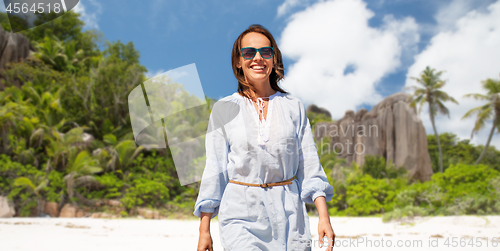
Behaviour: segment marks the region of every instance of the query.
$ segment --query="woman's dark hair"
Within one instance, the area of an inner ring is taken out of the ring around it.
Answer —
[[[278,86],[278,82],[284,78],[284,70],[281,52],[280,51],[275,40],[272,35],[267,29],[260,25],[254,24],[247,29],[241,33],[234,43],[232,51],[232,64],[233,72],[235,76],[238,81],[238,92],[243,96],[248,98],[252,98],[252,94],[256,92],[255,88],[249,83],[246,80],[242,69],[237,67],[241,55],[240,51],[241,47],[241,41],[244,36],[249,33],[253,32],[262,34],[269,39],[274,50],[273,63],[274,67],[269,77],[270,84],[272,89],[284,93],[288,93]]]

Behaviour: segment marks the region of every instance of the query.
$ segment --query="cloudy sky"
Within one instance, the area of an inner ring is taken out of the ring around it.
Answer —
[[[482,93],[480,82],[488,78],[498,79],[500,72],[500,1],[486,0],[269,0],[243,1],[218,0],[204,1],[185,0],[181,1],[162,0],[135,1],[131,0],[81,0],[75,11],[81,13],[87,29],[98,29],[111,41],[133,42],[141,54],[141,63],[147,67],[150,76],[154,76],[167,70],[195,63],[205,92],[209,97],[220,98],[236,92],[237,83],[232,73],[230,55],[233,43],[239,34],[251,24],[257,23],[265,26],[273,33],[284,56],[286,80],[282,84],[285,90],[298,97],[307,105],[313,103],[328,109],[335,119],[342,117],[346,110],[369,109],[384,98],[416,83],[409,77],[416,77],[427,65],[444,72],[442,76],[448,83],[443,89],[458,100],[461,105],[447,104],[451,112],[450,118],[441,116],[436,120],[438,132],[453,132],[463,139],[469,139],[474,120],[460,120],[465,112],[482,103],[462,98],[463,94],[474,92]],[[477,144],[484,144],[491,126],[491,122],[471,140]],[[432,133],[427,111],[423,109],[421,116],[428,133]],[[500,135],[496,134],[492,143],[500,149]]]

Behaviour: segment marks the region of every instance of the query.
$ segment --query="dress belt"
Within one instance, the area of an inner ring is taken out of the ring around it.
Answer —
[[[257,184],[247,183],[231,180],[229,180],[229,183],[233,183],[241,185],[249,186],[266,188],[268,187],[286,185],[294,183],[291,181],[294,180],[294,177],[291,178],[280,182],[271,183]]]

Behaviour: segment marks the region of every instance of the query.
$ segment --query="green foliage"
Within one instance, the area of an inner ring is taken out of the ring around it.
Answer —
[[[103,52],[103,56],[98,59],[96,65],[89,70],[86,74],[79,74],[70,81],[63,83],[61,102],[71,116],[69,118],[79,124],[87,124],[91,129],[91,134],[97,138],[101,138],[106,134],[110,133],[109,129],[102,133],[101,128],[112,128],[122,129],[123,133],[118,133],[117,136],[124,135],[131,131],[128,113],[128,107],[124,104],[128,103],[127,96],[131,90],[142,83],[145,79],[144,73],[146,72],[146,68],[138,63],[139,55],[131,43],[124,45],[120,41],[107,44],[107,49]]]
[[[175,168],[172,158],[166,158],[163,156],[156,156],[156,152],[153,152],[152,155],[145,157],[142,153],[135,159],[131,170],[136,175],[131,175],[131,179],[137,179],[144,178],[156,181],[166,186],[169,191],[168,197],[178,202],[195,199],[198,191],[191,186],[181,186]]]
[[[12,31],[8,17],[7,13],[3,12],[0,12],[0,25],[2,26],[3,30],[8,31]]]
[[[29,191],[33,193],[37,196],[39,196],[39,193],[40,189],[41,189],[47,185],[47,180],[43,178],[41,182],[40,180],[40,184],[36,185],[34,185],[38,183],[34,183],[31,179],[24,177],[19,177],[14,180],[14,186],[22,187],[26,187]]]
[[[362,215],[368,215],[380,212],[382,208],[382,204],[386,196],[384,192],[388,190],[387,187],[387,183],[382,180],[377,180],[368,175],[362,175],[350,180],[349,185],[346,192],[347,202],[349,206],[346,210],[346,214],[355,216]]]
[[[144,154],[139,154],[133,161],[130,167],[125,171],[108,172],[96,177],[96,181],[101,185],[90,189],[79,189],[83,196],[89,199],[120,199],[127,208],[145,206],[159,208],[173,208],[184,211],[187,207],[192,208],[195,199],[198,191],[194,186],[181,186],[176,176],[176,171],[172,159],[161,156],[157,156],[157,152],[153,152],[144,158]],[[111,143],[113,137],[107,136]]]
[[[318,155],[320,159],[320,162],[325,172],[325,173],[329,174],[333,177],[338,179],[342,179],[342,175],[341,170],[342,166],[346,164],[345,159],[339,158],[337,153],[330,149],[331,143],[330,145],[330,140],[328,137],[324,137],[321,141],[321,144],[317,147],[318,151]]]
[[[492,126],[486,143],[481,154],[477,160],[476,159],[476,164],[481,163],[482,158],[484,157],[487,151],[492,138],[495,131],[500,132],[500,80],[488,79],[482,81],[482,87],[486,92],[486,94],[481,94],[477,93],[469,94],[464,95],[464,97],[471,97],[477,100],[487,101],[487,103],[480,106],[472,109],[465,113],[462,119],[464,119],[476,115],[476,119],[471,135],[472,139],[473,134],[485,127],[486,122],[492,118]]]
[[[357,216],[374,214],[392,210],[395,197],[397,191],[405,187],[407,181],[403,179],[373,179],[370,175],[366,175],[356,176],[348,181],[349,185],[346,191],[346,200],[348,207],[345,211],[347,215],[352,215]]]
[[[96,189],[82,190],[84,196],[89,199],[110,199],[121,198],[123,194],[123,190],[125,186],[125,182],[118,177],[115,173],[105,173],[101,176],[96,176],[96,180],[101,186]]]
[[[35,56],[18,63],[8,64],[3,74],[5,90],[0,91],[0,195],[13,200],[17,211],[24,217],[39,214],[39,201],[85,203],[117,198],[128,208],[144,206],[191,214],[200,184],[180,185],[169,149],[149,150],[135,146],[127,106],[127,96],[131,90],[145,81],[145,67],[140,64],[140,54],[131,42],[123,43],[119,41],[100,44],[101,34],[96,31],[82,31],[83,24],[77,13],[70,12],[50,22],[22,32],[38,50]],[[480,166],[469,166],[479,155],[484,147],[471,145],[468,141],[459,141],[453,134],[442,134],[439,138],[443,146],[444,163],[449,167],[444,174],[437,174],[428,182],[409,185],[404,172],[382,158],[367,156],[362,168],[352,162],[349,168],[344,160],[323,146],[317,148],[320,160],[337,195],[328,204],[331,215],[373,215],[384,213],[388,219],[419,215],[447,214],[498,213],[500,206],[500,178],[496,170],[500,170],[500,153],[492,147],[488,147]],[[182,142],[206,131],[208,123],[199,121],[200,117],[206,115],[206,110],[199,109],[191,113],[182,110],[179,116],[169,116],[164,123],[175,126],[173,130]],[[179,84],[171,83],[169,91],[182,98],[170,105],[179,109],[199,102],[198,98],[184,91]],[[434,169],[438,166],[435,137],[429,136],[429,150]],[[307,113],[313,129],[316,123],[331,120],[323,114]],[[5,30],[11,30],[6,13],[0,13],[0,23]],[[196,166],[203,162],[203,154],[198,153],[188,161]],[[207,98],[209,111],[214,100]],[[39,20],[46,20],[50,16],[41,15]],[[121,216],[128,216],[124,210]]]
[[[392,162],[387,165],[384,157],[379,156],[365,155],[365,162],[362,168],[364,174],[367,174],[371,176],[376,179],[387,178],[391,179],[401,177],[407,173],[403,167],[396,168]]]
[[[140,54],[135,48],[132,42],[128,42],[127,44],[123,44],[119,39],[117,42],[109,42],[108,41],[106,50],[104,50],[104,55],[109,57],[113,62],[117,62],[121,61],[127,64],[127,66],[130,66],[135,64],[139,64],[139,60]]]
[[[402,168],[396,169],[392,163],[388,166],[382,157],[366,155],[365,159],[365,163],[362,168],[358,167],[353,161],[350,167],[341,167],[331,174],[334,179],[332,183],[336,194],[333,200],[328,204],[331,206],[330,213],[337,215],[344,215],[361,216],[377,214],[390,211],[393,209],[397,193],[405,188],[409,182],[405,175],[406,171]]]
[[[410,107],[414,107],[419,106],[418,113],[420,114],[422,108],[427,102],[429,109],[429,114],[433,130],[436,137],[439,154],[439,169],[441,173],[443,172],[442,151],[438,133],[435,124],[435,117],[438,113],[449,116],[449,109],[442,103],[449,101],[458,104],[456,100],[445,92],[441,90],[447,82],[441,79],[442,71],[437,71],[428,66],[420,73],[420,78],[411,77],[420,85],[418,86],[412,86],[408,87],[414,91],[412,95],[413,100],[411,100]]]
[[[128,217],[129,215],[127,211],[121,211],[120,214],[122,217]]]
[[[393,220],[397,220],[416,217],[417,216],[427,216],[427,212],[424,208],[418,207],[412,205],[408,205],[403,208],[397,208],[392,211],[385,214],[384,214],[382,218],[383,222],[387,222]]]
[[[40,41],[47,37],[56,37],[61,40],[78,40],[81,35],[84,22],[79,19],[80,14],[73,11],[70,11],[61,16],[57,18],[53,19],[58,13],[51,13],[39,14],[36,21],[33,24],[38,25],[32,28],[22,32],[31,41]]]
[[[20,87],[27,83],[32,83],[34,89],[39,93],[47,92],[54,93],[61,87],[63,83],[68,83],[71,79],[71,75],[66,72],[61,72],[53,70],[52,67],[35,58],[29,58],[18,63],[10,63],[4,73],[5,74],[5,78],[4,82],[7,87],[12,86]]]
[[[485,165],[473,165],[460,164],[456,165],[452,165],[443,173],[438,173],[432,176],[431,181],[423,183],[416,183],[411,185],[406,189],[397,193],[395,208],[404,211],[404,208],[411,205],[426,210],[422,215],[429,214],[436,215],[491,214],[496,214],[500,213],[498,202],[500,198],[500,189],[497,187],[500,182],[500,172],[497,171]]]
[[[169,196],[169,190],[161,183],[156,181],[143,178],[133,180],[133,186],[128,189],[123,199],[121,199],[122,203],[128,208],[131,208],[137,206],[144,206],[159,207],[167,203]]]
[[[308,112],[307,115],[308,118],[312,129],[316,128],[315,127],[316,123],[321,122],[333,122],[333,120],[329,117],[322,113]]]
[[[351,167],[340,167],[339,172],[336,179],[331,179],[331,184],[334,188],[335,194],[331,202],[328,202],[329,212],[333,215],[343,216],[347,215],[358,216],[363,216],[377,214],[390,211],[393,209],[397,193],[405,188],[408,184],[408,180],[405,175],[399,177],[395,177],[390,179],[384,178],[377,179],[368,174],[364,174],[361,169],[355,162],[351,162]]]
[[[51,170],[48,176],[49,182],[48,186],[44,189],[44,191],[46,200],[50,202],[60,202],[61,199],[64,194],[65,185],[63,181],[63,174],[54,170]]]
[[[0,194],[13,199],[17,210],[26,216],[36,214],[39,199],[62,203],[72,202],[95,206],[95,200],[122,199],[128,207],[143,206],[185,210],[189,205],[191,209],[198,191],[197,185],[180,186],[169,150],[151,151],[141,154],[144,149],[135,145],[130,124],[126,97],[130,91],[145,81],[146,68],[140,64],[138,52],[132,42],[124,43],[118,41],[101,43],[101,34],[93,30],[82,31],[83,24],[77,13],[70,12],[54,20],[21,32],[28,37],[36,52],[34,56],[17,63],[8,64],[2,75],[5,89],[0,92],[0,155]],[[207,128],[207,122],[195,123],[205,110],[198,114],[184,114],[183,118],[164,122],[178,125],[175,130],[183,140],[204,133]],[[172,83],[172,91],[184,98],[172,105],[179,109],[199,100],[182,89],[180,85]],[[0,13],[0,23],[5,30],[11,30],[6,13]],[[49,20],[52,15],[39,15],[37,23]],[[190,160],[195,165],[202,164],[203,156]]]
[[[84,52],[82,49],[76,50],[76,42],[70,41],[65,43],[59,40],[55,37],[50,38],[46,36],[42,42],[34,42],[37,52],[35,52],[35,56],[48,65],[52,66],[56,71],[78,72],[81,68],[85,67],[84,62]]]
[[[445,168],[451,165],[462,164],[473,164],[477,160],[484,148],[484,146],[475,146],[471,144],[469,140],[459,140],[455,134],[449,133],[443,133],[439,135],[442,148],[443,156],[443,165]],[[480,163],[487,165],[499,171],[500,171],[500,151],[496,150],[494,146],[490,146],[486,152]],[[437,145],[434,135],[427,135],[428,142],[428,146],[431,163],[434,173],[438,172],[439,168],[439,159]]]
[[[36,169],[36,168],[30,165],[23,165],[20,163],[13,161],[7,156],[4,154],[0,154],[0,195],[4,196],[7,195],[8,199],[14,202],[16,211],[19,211],[21,216],[30,216],[37,213],[35,210],[38,204],[39,191],[43,189],[46,185],[45,177],[45,173]]]

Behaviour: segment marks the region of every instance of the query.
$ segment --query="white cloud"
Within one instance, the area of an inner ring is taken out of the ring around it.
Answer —
[[[418,44],[420,40],[420,36],[418,32],[419,28],[414,19],[412,18],[406,18],[402,20],[397,20],[391,15],[386,15],[383,19],[384,22],[383,29],[390,32],[394,33],[398,37],[399,43],[402,49],[402,58],[405,62],[411,60],[414,55],[418,53]]]
[[[398,21],[391,16],[384,17],[385,24],[380,28],[373,28],[368,25],[368,20],[374,16],[373,12],[366,8],[366,4],[360,0],[336,0],[317,3],[291,17],[281,36],[280,48],[284,56],[291,58],[296,62],[287,69],[283,87],[306,103],[314,103],[329,110],[334,118],[341,118],[347,109],[353,110],[363,104],[373,105],[381,100],[382,96],[375,91],[376,84],[386,75],[397,70],[401,64],[400,59],[405,52],[404,47],[411,51],[419,40],[418,27],[413,18],[406,18]],[[345,69],[352,69],[345,75]]]
[[[451,2],[446,4],[444,7],[440,8],[435,16],[437,23],[437,27],[439,31],[448,30],[454,30],[457,19],[458,20],[466,14],[473,9],[473,4],[474,4],[473,0],[452,0]]]
[[[286,0],[278,7],[277,12],[278,17],[288,13],[293,7],[306,5],[307,4],[311,1],[309,0]]]
[[[452,0],[448,1],[439,2],[438,6],[440,5],[439,9],[433,18],[436,20],[437,24],[434,28],[435,34],[444,31],[456,31],[456,27],[457,21],[463,17],[468,13],[473,10],[477,12],[486,13],[488,12],[487,7],[491,4],[497,0],[483,0],[479,1],[475,0]]]
[[[100,3],[95,0],[84,0],[80,0],[73,10],[74,11],[80,14],[82,20],[85,24],[85,28],[92,29],[99,29],[98,23],[99,17],[102,13],[102,7]],[[89,3],[92,7],[91,6],[92,12],[87,9],[90,6],[86,4]],[[82,3],[85,1],[85,5]]]
[[[443,90],[455,98],[461,105],[456,105],[451,103],[447,104],[451,119],[441,116],[436,119],[437,132],[453,132],[461,138],[469,138],[475,119],[460,120],[462,116],[470,109],[483,103],[462,97],[466,93],[483,93],[480,82],[488,78],[498,79],[500,71],[500,1],[489,6],[486,12],[470,11],[457,21],[453,30],[445,29],[433,37],[425,50],[415,57],[415,63],[409,68],[407,76],[417,77],[426,66],[445,71],[442,78],[448,81]],[[486,127],[471,141],[476,144],[485,144],[491,123],[487,123]],[[422,113],[422,118],[428,134],[433,132],[426,108]],[[500,149],[500,135],[496,134],[491,143]],[[414,81],[408,78],[405,86],[415,85]]]

